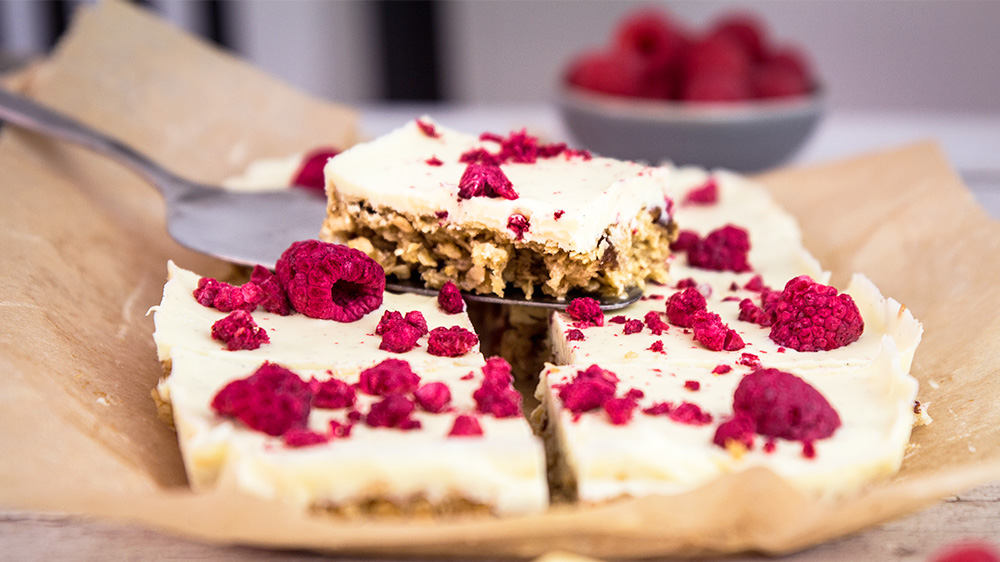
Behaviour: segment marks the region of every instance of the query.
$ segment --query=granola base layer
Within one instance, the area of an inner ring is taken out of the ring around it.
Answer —
[[[411,215],[383,207],[376,208],[360,200],[345,201],[334,192],[320,236],[324,240],[348,245],[364,252],[381,264],[388,275],[403,279],[418,275],[428,287],[438,288],[451,279],[462,290],[502,296],[508,288],[519,288],[529,299],[536,289],[554,297],[564,297],[569,291],[577,289],[590,293],[616,296],[631,286],[643,287],[647,279],[662,283],[668,280],[669,243],[676,235],[676,224],[661,218],[660,209],[639,211],[634,228],[622,223],[609,227],[595,250],[587,253],[570,252],[555,245],[511,239],[508,233],[469,225],[460,227],[444,223],[435,215]]]

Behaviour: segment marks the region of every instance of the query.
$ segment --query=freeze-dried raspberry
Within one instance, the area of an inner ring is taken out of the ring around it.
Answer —
[[[376,327],[375,334],[378,335],[382,335],[395,324],[403,321],[402,315],[397,311],[391,311],[387,310],[384,313]]]
[[[629,319],[631,320],[626,321],[623,328],[623,334],[628,335],[641,332],[643,329],[644,325],[642,321],[634,319]]]
[[[632,388],[626,393],[625,398],[634,400],[638,400],[644,397],[645,393],[637,388]]]
[[[704,296],[694,287],[689,287],[680,292],[675,293],[668,298],[666,304],[666,312],[668,321],[672,324],[683,327],[691,327],[694,322],[694,318],[697,313],[707,309],[707,302]]]
[[[759,369],[743,377],[735,391],[733,405],[735,413],[749,416],[755,423],[757,433],[765,436],[802,441],[813,441],[829,437],[841,424],[838,414],[822,394],[804,380],[789,373],[774,369]]]
[[[199,304],[208,307],[213,307],[213,302],[223,284],[214,278],[200,277],[197,287],[193,292],[194,297]]]
[[[726,225],[709,233],[705,238],[692,246],[688,250],[688,261],[691,266],[709,270],[743,272],[752,270],[746,259],[750,248],[749,236],[746,230],[732,225]]]
[[[632,397],[627,396],[622,398],[610,398],[604,401],[602,406],[609,419],[613,425],[623,425],[628,423],[631,419],[638,404],[636,399]]]
[[[459,181],[459,190],[458,195],[459,199],[470,199],[474,197],[502,198],[510,200],[518,199],[518,195],[512,186],[510,181],[498,165],[475,163],[470,163],[467,167]]]
[[[684,384],[685,388],[692,391],[696,391],[700,390],[700,382],[693,380],[687,380]]]
[[[437,130],[435,124],[421,119],[417,119],[416,124],[420,131],[425,135],[432,138],[440,138],[440,134]]]
[[[578,414],[599,408],[603,405],[605,401],[615,396],[618,379],[613,372],[602,369],[595,364],[582,371],[578,371],[572,381],[566,384],[559,389],[558,395],[564,407],[575,414]]]
[[[385,275],[381,266],[359,250],[316,240],[308,240],[293,243],[276,262],[276,273],[287,294],[292,307],[297,311],[313,318],[330,319],[342,322],[353,322],[381,306],[385,285]]]
[[[653,416],[668,415],[674,408],[673,404],[669,402],[658,402],[642,410],[644,414]]]
[[[749,367],[753,369],[759,369],[761,366],[761,360],[757,355],[749,353],[742,353],[740,359],[736,362],[740,365]]]
[[[412,419],[411,415],[415,409],[414,401],[402,394],[389,394],[380,401],[372,404],[369,412],[365,417],[365,422],[372,427],[383,427],[407,430],[417,429],[421,427],[419,420]]]
[[[745,347],[745,343],[736,331],[728,327],[717,314],[705,311],[701,311],[694,314],[692,327],[695,340],[712,351],[735,351]]]
[[[263,295],[261,291],[255,283],[247,283],[241,286],[235,286],[224,283],[219,283],[217,292],[212,302],[212,306],[222,312],[230,312],[236,310],[241,310],[247,312],[251,312],[255,310],[262,299]]]
[[[971,541],[962,541],[962,542],[950,544],[934,554],[930,562],[1000,562],[1000,553],[994,545],[985,542]]]
[[[412,325],[404,321],[399,321],[392,324],[383,331],[381,340],[378,348],[381,350],[399,354],[408,352],[417,347],[417,343],[421,335],[420,330]]]
[[[421,378],[413,372],[408,362],[397,359],[387,359],[374,366],[362,371],[359,378],[359,387],[362,392],[371,395],[383,396],[396,393],[410,393],[417,389]]]
[[[774,321],[769,336],[771,340],[780,345],[804,352],[835,349],[857,341],[863,332],[864,322],[856,305],[850,295],[837,292],[836,288],[816,283],[806,275],[789,280],[773,307]]]
[[[285,291],[276,275],[266,268],[260,265],[256,265],[253,270],[251,275],[250,282],[256,285],[260,290],[261,295],[260,304],[267,312],[283,316],[290,315],[291,309]]]
[[[329,159],[339,154],[339,151],[333,148],[319,148],[310,152],[304,157],[301,165],[293,177],[292,185],[308,188],[320,191],[325,190],[324,168]]]
[[[441,310],[448,314],[457,314],[465,311],[465,303],[457,286],[451,281],[447,281],[438,292],[437,301]]]
[[[530,223],[529,219],[518,213],[514,213],[508,217],[507,228],[512,231],[515,235],[516,240],[522,240],[525,232],[529,231],[530,227]]]
[[[461,154],[459,160],[461,163],[472,164],[479,164],[491,166],[499,166],[500,162],[499,158],[483,148],[474,148]]]
[[[571,300],[566,309],[566,313],[575,321],[573,325],[579,328],[584,328],[592,326],[604,326],[604,315],[599,304],[595,299],[588,297],[581,297]]]
[[[567,331],[565,335],[567,341],[582,341],[586,339],[582,331],[574,328]]]
[[[435,217],[443,221],[447,219],[450,213],[446,210],[440,210],[435,212]]]
[[[427,350],[429,354],[437,356],[448,357],[459,357],[468,353],[479,341],[476,334],[459,326],[453,326],[449,328],[439,327],[430,331]]]
[[[433,413],[440,413],[446,409],[451,400],[451,395],[449,387],[444,382],[433,382],[420,386],[414,393],[414,397],[418,405],[424,410]]]
[[[670,248],[672,252],[687,252],[693,247],[700,243],[700,238],[698,234],[693,231],[687,230],[680,230],[675,241],[670,243]]]
[[[674,408],[667,414],[671,420],[690,425],[705,425],[712,422],[712,417],[709,413],[702,411],[700,407],[695,404],[687,402],[683,402],[678,406]]]
[[[648,311],[644,317],[644,322],[654,335],[662,335],[662,333],[669,330],[669,325],[661,318],[660,314],[655,311]]]
[[[764,284],[762,275],[756,274],[747,281],[747,283],[742,287],[746,290],[756,292],[761,292],[770,289]]]
[[[810,441],[804,441],[803,444],[802,453],[803,457],[810,459],[815,458],[816,454],[814,443]]]
[[[717,375],[726,374],[732,371],[732,366],[725,364],[720,364],[713,368],[712,373]]]
[[[255,323],[250,313],[241,310],[237,310],[212,324],[211,333],[213,339],[224,342],[227,350],[232,351],[258,349],[262,344],[270,343],[269,337],[266,331]]]
[[[688,192],[685,197],[684,204],[704,205],[713,204],[718,201],[718,187],[714,177],[708,179],[705,184]]]
[[[353,427],[352,423],[345,424],[335,420],[330,420],[329,425],[329,431],[331,436],[337,438],[349,438]],[[357,413],[359,412],[353,411]]]
[[[554,212],[553,216],[554,220],[558,220],[565,214],[565,210],[558,210]]]
[[[612,317],[608,321],[608,323],[613,324],[625,324],[628,319],[625,315],[617,315]]]
[[[426,320],[421,311],[415,310],[407,313],[404,318],[404,321],[417,329],[422,336],[429,333],[428,325]]]
[[[212,399],[211,406],[216,413],[225,416],[235,417],[252,429],[274,436],[281,435],[294,427],[304,428],[309,415],[312,397],[308,384],[291,371],[277,364],[265,362],[248,378],[232,381],[220,390]]]
[[[513,417],[519,415],[521,410],[521,395],[513,387],[513,379],[510,365],[503,359],[499,357],[489,358],[482,369],[484,376],[483,384],[472,394],[477,406],[477,411],[484,414],[489,414],[499,418]]]
[[[329,442],[332,437],[328,434],[320,433],[308,429],[298,428],[293,428],[285,432],[282,437],[285,445],[289,447],[296,448],[319,445]]]
[[[740,444],[748,450],[753,449],[756,430],[755,421],[747,415],[742,413],[737,413],[736,415],[720,424],[716,430],[713,439],[713,443],[721,447],[726,447],[732,443],[736,443]]]
[[[356,401],[356,393],[353,387],[349,384],[333,377],[323,381],[313,378],[309,384],[313,397],[312,405],[316,408],[329,409],[334,409],[347,408],[354,405]]]
[[[743,298],[739,304],[739,314],[738,319],[741,321],[757,324],[762,324],[766,315],[765,314],[764,310],[759,307],[749,298]]]
[[[776,443],[773,439],[769,439],[765,444],[763,449],[765,453],[770,454],[774,452],[776,448]]]
[[[648,350],[659,353],[664,353],[664,345],[662,340],[657,340],[651,344]]]
[[[452,427],[448,434],[449,437],[478,436],[483,436],[483,431],[477,418],[473,416],[464,414],[456,417]]]
[[[436,156],[432,156],[432,157],[426,160],[425,161],[426,164],[431,166],[438,167],[443,166],[443,161],[442,161],[438,158]]]

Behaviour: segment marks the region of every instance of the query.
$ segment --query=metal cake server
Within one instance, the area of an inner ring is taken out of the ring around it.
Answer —
[[[169,235],[182,246],[237,264],[251,266],[260,264],[273,269],[276,260],[293,241],[315,238],[326,214],[326,198],[310,189],[276,189],[272,191],[251,192],[235,191],[193,182],[177,176],[125,144],[70,117],[0,88],[0,119],[8,123],[74,143],[109,157],[130,168],[159,190],[166,203],[166,224]],[[561,309],[568,305],[568,299],[556,299],[542,295],[528,300],[519,291],[505,297],[464,293],[466,300]],[[415,280],[390,280],[385,287],[390,291],[437,295],[437,290],[427,288]],[[633,288],[621,297],[597,298],[604,310],[613,310],[626,306],[642,297],[641,289]]]

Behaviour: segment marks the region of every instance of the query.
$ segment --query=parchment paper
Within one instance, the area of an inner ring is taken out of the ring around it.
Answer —
[[[912,367],[935,423],[916,429],[901,473],[853,496],[826,503],[804,498],[765,470],[750,470],[681,496],[620,501],[599,507],[555,508],[545,515],[506,519],[484,517],[447,520],[339,520],[304,514],[232,491],[225,483],[214,493],[196,496],[188,491],[174,433],[159,422],[149,393],[160,375],[146,309],[159,301],[167,258],[206,275],[224,275],[229,266],[178,247],[165,233],[162,202],[155,191],[129,172],[95,155],[6,127],[0,140],[2,270],[0,283],[0,502],[10,507],[71,512],[131,521],[208,541],[367,554],[461,556],[534,556],[557,548],[596,556],[630,557],[722,553],[751,550],[783,554],[928,506],[948,495],[1000,477],[1000,379],[996,376],[1000,335],[1000,227],[977,206],[935,144],[919,144],[823,166],[774,172],[761,178],[801,221],[807,242],[841,285],[853,271],[865,271],[886,292],[911,308],[927,330]],[[111,3],[85,9],[55,54],[20,82],[30,96],[118,136],[194,180],[216,181],[239,170],[252,158],[283,155],[324,143],[347,145],[355,138],[355,115],[346,109],[307,98],[127,5]]]

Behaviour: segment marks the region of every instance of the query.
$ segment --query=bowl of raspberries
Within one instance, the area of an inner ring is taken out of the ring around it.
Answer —
[[[786,162],[805,141],[822,116],[824,94],[808,60],[799,48],[774,42],[762,22],[748,13],[732,13],[721,16],[703,31],[690,30],[659,9],[644,9],[627,16],[619,22],[607,46],[581,53],[571,60],[563,75],[559,99],[561,112],[569,132],[585,147],[602,155],[658,164],[663,161],[748,172],[771,168]]]

